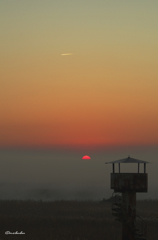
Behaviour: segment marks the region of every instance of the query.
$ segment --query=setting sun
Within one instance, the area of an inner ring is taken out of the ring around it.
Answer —
[[[83,159],[85,160],[86,158],[87,160],[91,159],[90,156],[86,155],[81,158]]]

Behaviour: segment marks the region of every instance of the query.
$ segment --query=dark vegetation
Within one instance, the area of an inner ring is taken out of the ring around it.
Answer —
[[[8,201],[0,201],[0,240],[6,239],[7,240],[13,239],[28,240],[78,240],[117,240],[121,239],[121,224],[115,221],[111,213],[111,205],[110,201],[102,200],[104,201],[56,201],[52,202],[32,201]],[[137,201],[137,213],[144,218],[147,223],[148,228],[147,231],[147,240],[158,240],[158,201],[149,200],[147,201]],[[14,232],[19,231],[17,232],[23,231],[26,235],[5,235],[6,231]]]

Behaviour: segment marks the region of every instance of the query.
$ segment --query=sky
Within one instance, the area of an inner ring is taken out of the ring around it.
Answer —
[[[124,158],[129,155],[134,158],[151,162],[146,168],[149,175],[149,186],[148,193],[140,194],[140,197],[149,198],[158,198],[157,187],[158,124],[158,66],[158,0],[135,0],[131,1],[123,0],[52,0],[29,0],[25,1],[17,0],[0,0],[0,139],[0,163],[1,167],[0,184],[1,188],[0,199],[9,198],[54,198],[94,198],[99,199],[111,196],[110,183],[111,166],[104,163]],[[83,155],[89,155],[91,160],[87,162],[82,160]],[[125,172],[129,170],[128,166],[123,165],[120,170]],[[138,171],[130,166],[131,171]]]
[[[6,149],[0,150],[0,199],[20,199],[24,200],[28,199],[37,200],[41,199],[45,201],[58,200],[64,199],[65,200],[101,200],[104,198],[109,199],[112,195],[113,191],[110,187],[111,178],[110,175],[112,171],[112,164],[104,164],[107,162],[125,158],[129,155],[134,158],[150,162],[146,165],[146,169],[148,176],[148,188],[147,192],[141,193],[137,193],[137,199],[158,199],[158,192],[157,188],[158,176],[157,172],[158,166],[157,155],[158,157],[158,149],[156,146],[140,147],[122,146],[122,147],[103,149],[98,151],[81,149],[77,150],[67,149],[63,150],[59,149],[19,149]],[[124,164],[126,163],[120,165],[121,173],[137,173],[138,169],[137,164]],[[89,160],[83,160],[82,158],[85,154],[86,153],[92,158]],[[140,164],[140,173],[144,173],[143,164]],[[115,172],[118,173],[118,164],[115,164]]]
[[[136,145],[158,145],[158,113],[157,109],[158,101],[158,70],[157,66],[158,60],[158,17],[157,12],[158,4],[156,0],[111,1],[105,0],[52,0],[30,0],[24,1],[0,0],[0,86],[0,110],[1,114],[0,121],[0,148],[39,147],[65,147],[76,148],[80,146],[94,148],[107,146]]]

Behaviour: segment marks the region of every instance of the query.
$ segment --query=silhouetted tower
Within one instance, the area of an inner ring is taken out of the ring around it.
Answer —
[[[116,218],[116,220],[120,221],[122,224],[122,240],[147,240],[144,237],[146,233],[146,224],[144,220],[140,217],[136,215],[136,192],[147,192],[148,186],[148,176],[146,172],[146,161],[139,160],[130,157],[123,159],[106,163],[106,164],[110,163],[112,164],[111,183],[111,189],[115,189],[112,198],[112,208],[113,214]],[[120,173],[120,164],[122,163],[137,163],[138,165],[138,173]],[[144,164],[144,172],[140,174],[140,164]],[[115,173],[115,166],[116,162],[118,165],[118,173]]]

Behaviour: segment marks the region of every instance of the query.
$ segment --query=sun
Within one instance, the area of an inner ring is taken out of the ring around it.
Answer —
[[[90,156],[86,155],[81,158],[85,160],[86,158],[86,160],[90,160],[91,159]]]

